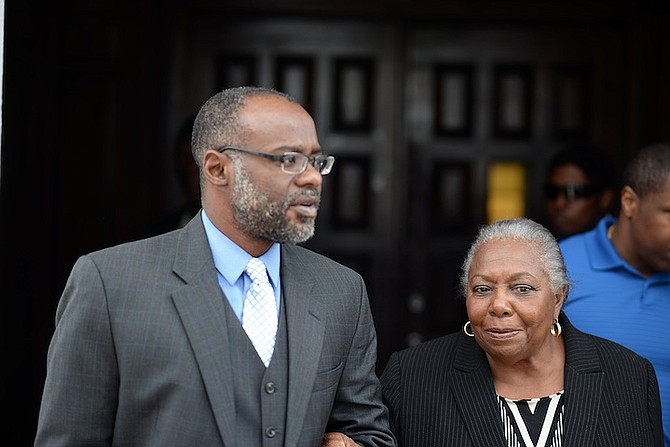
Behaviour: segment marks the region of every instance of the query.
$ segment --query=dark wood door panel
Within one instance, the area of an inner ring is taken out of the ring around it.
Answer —
[[[583,138],[598,144],[610,144],[615,152],[621,144],[622,107],[607,96],[608,89],[617,88],[623,76],[621,34],[615,29],[578,29],[566,27],[508,27],[472,24],[443,26],[403,25],[343,20],[250,19],[225,22],[210,17],[194,19],[187,33],[194,49],[185,56],[185,89],[178,103],[196,105],[222,87],[250,82],[286,91],[302,102],[315,118],[322,146],[338,158],[333,173],[326,178],[316,236],[305,245],[357,269],[365,276],[379,333],[380,365],[394,349],[461,328],[465,317],[463,302],[457,299],[461,259],[477,227],[488,220],[493,200],[508,185],[490,181],[493,167],[521,174],[515,192],[520,202],[518,212],[539,219],[541,212],[540,184],[549,155],[568,139]]]
[[[404,66],[406,82],[404,91],[407,133],[399,153],[407,153],[412,160],[412,171],[406,182],[411,213],[407,214],[407,256],[401,256],[406,262],[399,270],[410,272],[404,287],[408,304],[413,311],[406,324],[407,341],[415,342],[460,329],[466,319],[461,302],[456,301],[461,260],[477,227],[491,219],[510,196],[516,200],[509,212],[541,220],[542,212],[541,186],[547,160],[557,148],[571,140],[589,141],[617,154],[624,141],[621,103],[613,102],[607,93],[621,88],[624,76],[622,32],[609,28],[579,29],[564,27],[505,27],[469,24],[446,27],[413,28],[407,34]]]

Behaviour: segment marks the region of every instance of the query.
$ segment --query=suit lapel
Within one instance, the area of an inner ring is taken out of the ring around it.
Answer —
[[[592,340],[574,328],[564,315],[560,316],[566,348],[564,419],[565,425],[563,443],[564,447],[593,445],[596,430],[602,392],[603,375],[598,355]],[[492,379],[484,353],[474,340],[465,340],[460,342],[451,376],[452,390],[474,445],[504,445],[500,428],[500,419],[496,401],[491,401],[491,396],[495,396]]]
[[[298,442],[306,415],[321,354],[324,335],[324,325],[321,320],[321,307],[319,303],[309,299],[316,280],[308,274],[309,268],[300,262],[294,248],[289,245],[282,245],[281,273],[284,305],[285,305],[289,352],[289,364],[288,407],[291,413],[286,423],[285,445],[289,446],[294,445]]]
[[[603,375],[598,355],[592,340],[573,327],[562,313],[561,320],[566,349],[564,417],[564,429],[563,446],[587,446],[593,444],[596,431],[602,392]],[[456,401],[474,445],[504,445],[500,425],[500,419],[492,379],[484,353],[473,339],[462,339],[457,350],[450,382]]]
[[[602,393],[603,379],[603,374],[598,354],[592,340],[574,328],[564,315],[561,315],[561,322],[566,351],[565,384],[564,418],[565,424],[563,444],[565,447],[574,446],[587,446],[593,444],[596,430]]]
[[[501,428],[501,422],[492,379],[486,358],[484,353],[474,340],[463,336],[459,341],[453,368],[450,372],[451,378],[449,382],[463,420],[472,440],[472,444],[476,446],[495,445],[505,445]]]
[[[185,281],[186,285],[173,293],[172,298],[194,352],[211,406],[222,440],[229,447],[235,444],[231,435],[235,433],[234,420],[235,409],[231,377],[232,367],[229,361],[229,343],[226,329],[224,325],[224,296],[218,283],[214,264],[199,213],[181,232],[173,271]]]

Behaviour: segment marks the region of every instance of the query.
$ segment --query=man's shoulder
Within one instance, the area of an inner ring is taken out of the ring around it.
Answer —
[[[608,230],[617,220],[609,215],[600,220],[597,226],[593,229],[586,232],[569,237],[559,243],[560,248],[567,268],[571,276],[583,272],[597,272],[608,275],[616,272],[623,262],[610,241],[608,235]],[[588,278],[571,278],[583,281],[588,281]]]
[[[559,247],[561,251],[565,264],[569,271],[573,271],[578,266],[582,266],[586,267],[589,263],[590,256],[591,254],[587,248],[588,243],[586,232],[581,234],[573,235],[559,242]]]
[[[649,363],[648,359],[619,343],[597,335],[583,333],[583,336],[591,340],[595,349],[599,352],[600,358],[606,363],[602,366],[610,365],[611,369],[621,369],[625,365],[639,367],[645,366]]]
[[[321,269],[325,267],[337,270],[356,272],[351,268],[325,255],[306,247],[294,244],[282,244],[282,255],[283,259],[302,264],[305,266],[312,266],[318,269]]]
[[[585,251],[585,246],[587,242],[595,237],[594,230],[591,230],[584,233],[575,234],[568,237],[559,241],[559,247],[563,253],[570,253],[577,250]]]
[[[175,246],[179,234],[181,230],[175,230],[161,235],[130,241],[122,242],[118,244],[93,251],[87,254],[87,256],[94,259],[117,258],[122,258],[131,257],[135,255],[140,255],[145,256],[157,252],[165,253],[165,247],[170,247]]]
[[[559,241],[559,245],[562,250],[568,250],[580,248],[584,249],[586,245],[591,245],[602,239],[607,237],[607,229],[614,223],[616,219],[609,215],[602,218],[595,227],[587,231],[573,235]]]
[[[565,247],[571,247],[576,246],[583,245],[585,238],[586,233],[577,233],[579,234],[572,235],[560,240],[558,243],[560,248],[562,249]]]

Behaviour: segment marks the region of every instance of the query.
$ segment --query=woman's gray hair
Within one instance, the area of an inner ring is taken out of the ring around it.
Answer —
[[[490,241],[502,239],[506,239],[526,241],[532,246],[541,262],[544,270],[548,275],[552,291],[555,295],[564,291],[566,298],[570,283],[561,251],[555,238],[550,231],[540,224],[530,219],[524,218],[516,218],[507,220],[500,220],[488,225],[481,227],[464,260],[460,279],[461,291],[464,297],[467,296],[468,275],[474,258],[481,246]]]

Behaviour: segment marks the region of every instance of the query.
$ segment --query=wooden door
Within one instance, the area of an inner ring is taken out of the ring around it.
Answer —
[[[461,261],[477,227],[491,218],[489,209],[511,190],[516,199],[515,213],[541,219],[541,186],[544,166],[552,152],[569,139],[587,139],[612,151],[622,150],[622,101],[610,92],[622,90],[622,37],[614,29],[509,28],[475,25],[427,27],[420,24],[373,23],[349,20],[246,19],[226,20],[219,17],[199,17],[188,22],[185,41],[191,44],[184,50],[184,87],[175,99],[186,115],[193,112],[205,99],[224,87],[248,84],[268,86],[293,94],[314,117],[322,146],[337,157],[333,173],[326,178],[316,236],[306,245],[358,270],[366,279],[379,336],[379,365],[384,365],[390,352],[439,335],[459,330],[466,319],[463,302],[457,299]],[[492,192],[492,173],[500,168],[508,176]]]
[[[431,28],[416,27],[407,34],[404,66],[406,70],[404,120],[407,127],[407,137],[400,151],[410,169],[407,185],[408,203],[403,213],[407,222],[406,250],[401,271],[409,272],[405,299],[409,312],[405,323],[406,343],[411,344],[460,329],[466,320],[464,301],[458,298],[460,267],[466,251],[478,227],[496,217],[524,215],[541,221],[543,213],[541,186],[548,159],[561,145],[573,140],[590,141],[601,146],[617,159],[626,137],[623,132],[623,38],[617,30],[536,27],[444,26]],[[501,184],[497,179],[500,172],[504,173]]]
[[[305,245],[357,270],[365,277],[380,339],[381,359],[398,344],[391,340],[397,331],[394,316],[399,301],[396,294],[400,279],[397,274],[399,252],[397,245],[403,224],[399,209],[402,183],[397,181],[397,151],[400,147],[398,130],[401,74],[398,68],[398,32],[393,26],[366,22],[277,19],[223,21],[219,18],[198,18],[187,33],[193,45],[188,51],[186,88],[180,101],[193,103],[186,109],[193,110],[208,97],[225,87],[254,84],[278,89],[294,96],[314,117],[323,151],[335,154],[336,162],[332,173],[324,179],[322,203],[315,237]]]

